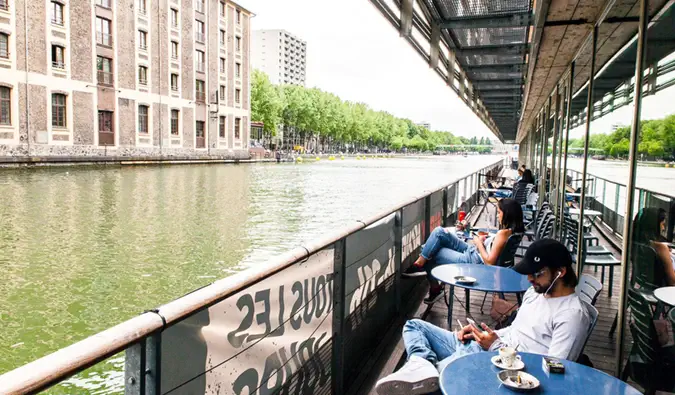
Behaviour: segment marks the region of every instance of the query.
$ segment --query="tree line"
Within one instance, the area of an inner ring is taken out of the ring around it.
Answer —
[[[282,149],[290,149],[298,145],[306,148],[311,144],[325,152],[338,151],[359,151],[373,149],[399,151],[405,149],[419,151],[431,151],[439,149],[450,151],[466,150],[485,152],[491,152],[490,139],[464,138],[445,131],[431,131],[406,119],[396,117],[386,112],[373,110],[363,103],[344,101],[334,94],[317,89],[293,85],[283,85],[279,86],[272,84],[266,74],[254,69],[251,86],[251,116],[253,121],[264,123],[263,134],[265,140],[270,141],[279,131],[283,131]],[[443,146],[478,144],[485,146],[461,148]]]
[[[641,129],[639,135],[638,153],[642,158],[655,160],[660,159],[667,160],[671,160],[675,159],[675,114],[659,120],[646,120],[641,122]],[[589,136],[589,147],[597,152],[600,151],[606,155],[611,157],[624,159],[628,157],[630,145],[630,126],[618,128],[610,134],[593,134]],[[583,138],[577,139],[570,139],[569,146],[571,151],[573,148],[576,151],[583,150],[584,144]]]

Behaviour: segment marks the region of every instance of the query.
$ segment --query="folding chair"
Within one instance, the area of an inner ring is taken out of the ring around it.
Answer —
[[[579,279],[579,282],[575,290],[576,294],[584,301],[594,306],[601,291],[603,287],[602,283],[594,277],[590,275],[586,274],[582,274]]]

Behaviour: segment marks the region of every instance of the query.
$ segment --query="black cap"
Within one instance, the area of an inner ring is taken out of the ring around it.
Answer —
[[[517,272],[524,275],[533,274],[541,270],[545,267],[553,268],[566,267],[571,267],[573,262],[570,253],[565,245],[554,239],[542,239],[534,242],[529,246],[522,260],[512,268]]]

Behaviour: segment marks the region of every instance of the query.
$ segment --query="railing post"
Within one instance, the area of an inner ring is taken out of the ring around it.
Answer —
[[[346,237],[334,243],[333,295],[333,326],[331,371],[332,385],[332,394],[336,395],[344,393],[344,349],[345,303],[345,281],[346,259]]]
[[[424,232],[424,240],[425,240],[429,237],[431,230],[431,226],[430,222],[431,216],[431,193],[424,198],[425,206],[424,216],[425,220]]]
[[[146,339],[145,346],[146,360],[145,358],[146,366],[144,372],[146,379],[145,383],[146,385],[145,395],[159,395],[161,391],[161,332],[157,332]]]
[[[614,211],[618,216],[619,211],[618,209],[620,197],[620,184],[617,183],[616,185],[615,192],[615,199]]]
[[[395,267],[394,279],[395,297],[395,308],[397,313],[400,312],[401,300],[402,299],[401,292],[401,275],[402,259],[403,215],[403,209],[399,209],[396,213],[395,218],[394,234],[395,252],[395,257],[394,261]],[[445,192],[444,197],[445,199]]]
[[[125,376],[124,395],[145,395],[146,389],[145,381],[146,359],[146,354],[145,350],[146,346],[146,340],[144,339],[126,349],[125,356]]]
[[[447,209],[448,203],[448,190],[447,186],[443,188],[442,201],[442,226],[444,227],[448,227],[447,222],[448,216],[449,214]]]

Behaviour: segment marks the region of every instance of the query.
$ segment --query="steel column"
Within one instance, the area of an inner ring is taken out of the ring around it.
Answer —
[[[633,205],[637,167],[638,140],[639,136],[641,112],[641,99],[643,87],[643,76],[645,52],[647,43],[648,11],[648,0],[640,0],[640,18],[638,34],[638,43],[635,70],[635,78],[634,109],[631,128],[629,158],[629,175],[626,193],[626,200],[623,231],[620,285],[620,295],[619,299],[616,344],[617,363],[615,367],[615,376],[620,377],[622,369],[625,326],[626,297],[629,272],[628,268],[632,237],[631,233],[633,213]]]
[[[548,105],[545,107],[542,132],[541,136],[542,140],[541,147],[540,170],[538,196],[537,208],[541,207],[545,197],[547,174],[547,163],[548,141],[548,128],[550,116],[550,111],[552,103],[552,97],[549,95],[548,101]]]
[[[573,94],[573,89],[575,66],[575,62],[573,61],[570,66],[570,72],[567,90],[567,95],[565,120],[565,139],[563,155],[564,159],[561,174],[561,198],[559,203],[561,216],[564,211],[566,185],[567,177],[567,166],[569,142],[570,120],[572,96]],[[562,240],[564,226],[561,225],[559,238]]]
[[[340,394],[344,393],[344,338],[345,316],[345,294],[346,248],[346,239],[342,238],[334,244],[333,294],[333,319],[332,330],[333,334],[332,343],[332,358],[331,362],[332,394]]]
[[[555,94],[555,107],[553,127],[552,144],[552,148],[551,175],[549,193],[555,188],[556,174],[556,155],[558,154],[557,145],[557,140],[559,136],[558,130],[559,124],[560,98],[559,85],[556,85]]]
[[[578,235],[578,239],[576,263],[576,271],[580,276],[582,267],[582,251],[585,247],[584,234],[584,215],[586,192],[587,170],[590,133],[590,128],[592,116],[593,96],[594,81],[596,62],[597,40],[598,27],[594,26],[592,34],[591,57],[587,102],[588,113],[586,117],[586,123],[584,141],[584,158],[582,168],[582,181],[581,190]]]
[[[413,21],[413,6],[414,0],[402,0],[400,8],[400,35],[403,37],[410,37],[412,29]]]

